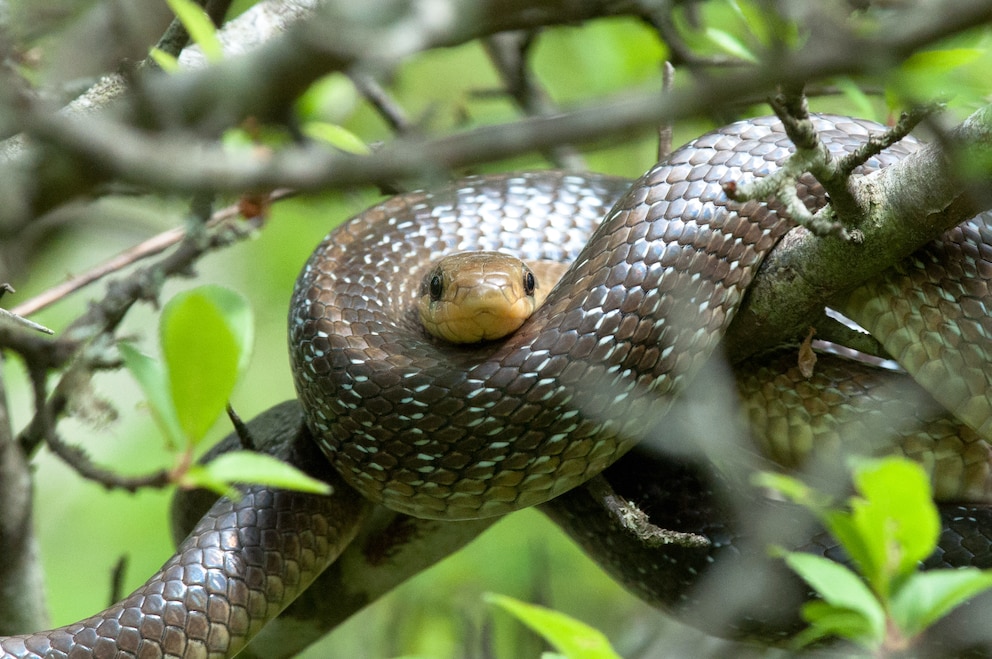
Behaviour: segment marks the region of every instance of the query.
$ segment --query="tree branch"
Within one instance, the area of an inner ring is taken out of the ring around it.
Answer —
[[[988,206],[988,200],[972,197],[952,163],[965,154],[987,153],[992,146],[992,106],[987,106],[947,134],[944,146],[935,143],[921,148],[895,164],[852,182],[852,193],[861,207],[871,211],[859,228],[864,240],[856,246],[834,238],[818,238],[800,227],[789,233],[766,259],[748,294],[745,305],[735,319],[726,340],[729,353],[736,360],[801,338],[822,310],[824,300],[833,300],[858,284],[871,278],[952,227],[968,219]]]
[[[154,126],[170,128],[167,135],[156,136],[127,127],[130,116],[141,127],[148,120],[133,116],[136,108],[124,103],[117,106],[118,120],[92,118],[93,123],[65,127],[66,120],[21,105],[20,117],[29,133],[51,148],[36,149],[0,168],[0,198],[12,214],[39,214],[75,196],[84,195],[112,177],[154,183],[164,190],[186,191],[272,188],[298,178],[299,189],[388,182],[425,170],[434,171],[548,147],[553,143],[577,142],[617,135],[667,120],[699,114],[780,84],[791,85],[834,75],[876,72],[880,62],[894,62],[913,50],[972,25],[992,20],[992,2],[961,0],[935,20],[929,10],[925,20],[912,11],[902,12],[870,38],[852,32],[819,30],[792,58],[782,58],[717,78],[708,78],[659,101],[654,94],[635,95],[554,118],[531,119],[517,126],[489,129],[441,140],[429,154],[437,161],[425,164],[424,145],[397,143],[394,152],[369,159],[343,158],[312,150],[287,150],[266,163],[220,153],[216,147],[175,131],[186,126],[200,136],[211,136],[249,116],[278,119],[297,96],[318,76],[360,64],[388,66],[403,56],[429,48],[456,45],[476,37],[509,29],[522,29],[637,11],[636,3],[551,0],[530,5],[519,0],[491,0],[481,6],[461,0],[447,0],[453,21],[440,28],[415,9],[387,25],[359,26],[346,22],[347,12],[332,2],[315,19],[294,27],[251,53],[187,74],[150,79],[141,87],[140,106],[156,110]],[[165,159],[154,154],[168,154],[172,166],[159,173]]]
[[[7,407],[7,396],[2,376],[0,379],[0,501],[3,505],[0,509],[0,566],[0,635],[15,634],[27,629],[42,629],[48,626],[49,620],[47,612],[42,570],[38,555],[39,551],[32,518],[33,492],[30,467],[18,443],[14,439]]]

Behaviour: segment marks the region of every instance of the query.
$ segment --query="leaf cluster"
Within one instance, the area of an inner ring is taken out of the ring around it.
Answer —
[[[178,294],[164,306],[160,319],[159,338],[163,359],[161,363],[124,341],[118,345],[125,365],[139,383],[168,447],[176,457],[171,480],[184,487],[202,487],[236,497],[232,484],[249,482],[318,493],[329,493],[327,485],[270,456],[249,451],[228,452],[204,465],[192,464],[193,453],[226,407],[238,379],[248,364],[253,335],[252,313],[244,297],[227,288],[207,285]]]
[[[876,653],[897,653],[914,646],[926,629],[979,592],[992,588],[992,571],[968,568],[921,571],[919,565],[935,551],[940,533],[940,520],[925,472],[921,466],[902,457],[858,461],[853,468],[854,494],[842,508],[831,505],[823,496],[793,478],[776,474],[762,474],[757,481],[812,511],[846,551],[852,566],[848,567],[821,556],[778,550],[786,562],[823,598],[803,605],[803,616],[811,625],[795,639],[798,645],[807,645],[833,636],[846,639]]]

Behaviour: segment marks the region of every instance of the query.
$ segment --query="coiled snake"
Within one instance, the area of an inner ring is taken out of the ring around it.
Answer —
[[[364,212],[332,233],[317,249],[298,279],[290,311],[290,343],[294,374],[310,431],[342,477],[366,498],[416,517],[457,519],[499,515],[554,499],[604,470],[639,442],[712,355],[764,256],[793,224],[765,204],[728,202],[721,185],[742,184],[775,170],[793,148],[775,118],[740,122],[705,135],[674,153],[633,185],[616,178],[550,172],[470,178],[438,191],[403,194]],[[364,505],[356,497],[313,511],[316,498],[250,487],[245,500],[218,503],[157,576],[122,603],[91,619],[50,632],[0,639],[5,656],[150,656],[222,656],[233,651],[308,584],[349,542]],[[530,259],[576,260],[541,308],[507,341],[470,348],[450,347],[424,337],[413,304],[423,272],[443,253],[470,249],[508,250]],[[961,230],[966,261],[953,267],[966,307],[950,365],[941,367],[906,345],[888,349],[927,381],[941,381],[950,371],[961,385],[942,386],[937,398],[960,414],[978,446],[992,424],[988,395],[970,386],[988,375],[988,366],[969,355],[973,341],[989,335],[979,283],[989,267],[984,218]],[[849,153],[880,126],[855,119],[819,116],[815,123],[831,153]],[[892,314],[875,307],[876,292],[854,295],[863,325]],[[890,164],[916,147],[905,141],[865,164],[868,171]],[[965,486],[984,492],[988,455],[979,451],[978,486]],[[923,310],[924,335],[948,329]],[[295,456],[325,478],[336,479],[312,456]],[[916,286],[931,295],[937,286],[927,281]],[[920,313],[900,308],[897,313],[914,318]]]

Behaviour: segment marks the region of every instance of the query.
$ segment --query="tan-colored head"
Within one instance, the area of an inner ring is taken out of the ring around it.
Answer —
[[[503,338],[518,329],[543,301],[554,281],[542,285],[530,267],[518,258],[498,252],[466,252],[443,257],[422,280],[418,305],[421,322],[429,333],[448,342],[464,344]]]

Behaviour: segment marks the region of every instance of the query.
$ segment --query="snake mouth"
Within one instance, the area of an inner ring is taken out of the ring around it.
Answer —
[[[435,313],[438,319],[436,334],[450,342],[467,344],[501,339],[516,331],[532,314],[534,307],[533,300],[526,298],[508,300],[501,290],[494,288],[481,291],[474,291],[473,295],[464,299],[443,314]]]

